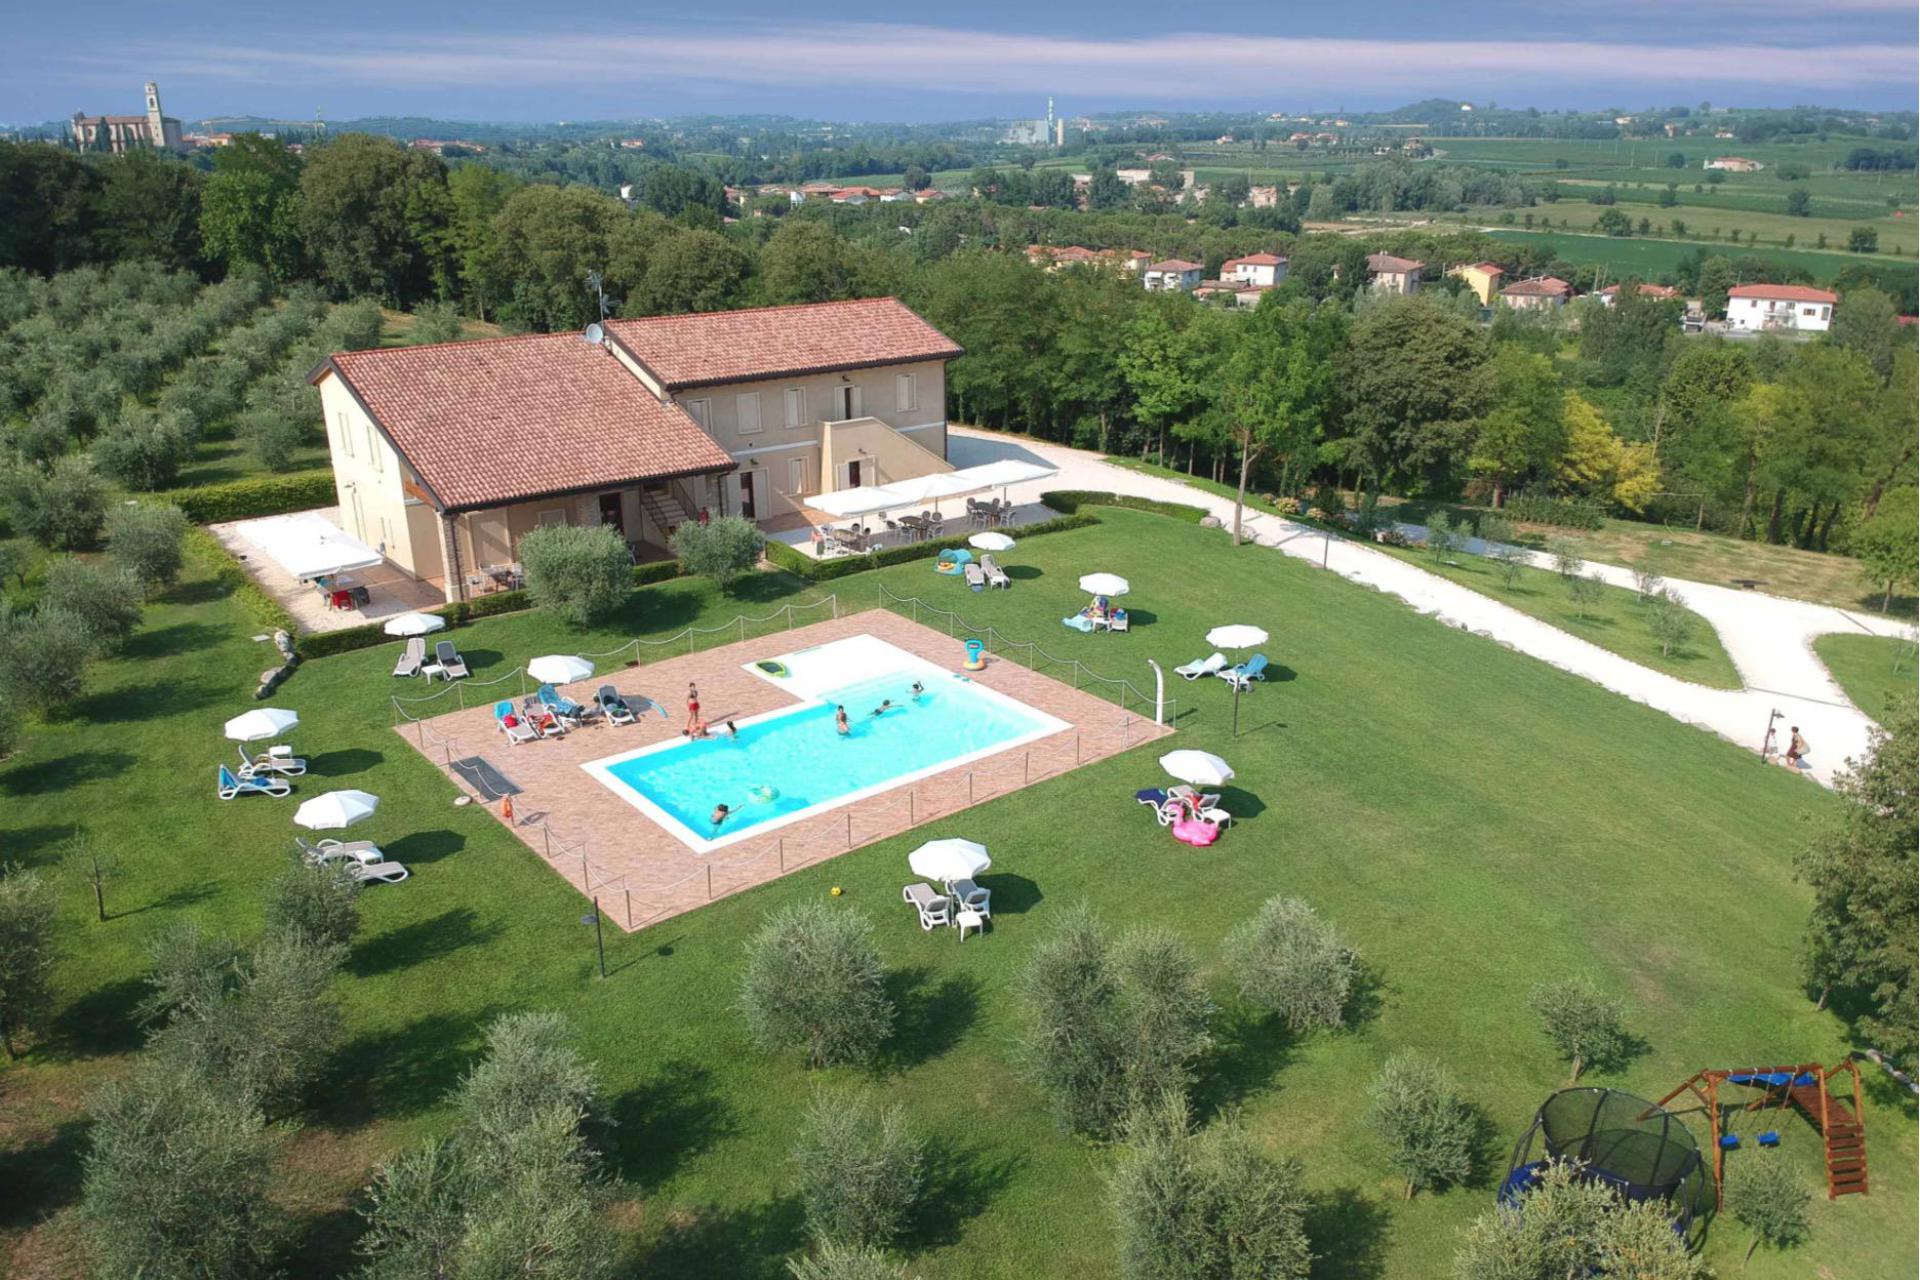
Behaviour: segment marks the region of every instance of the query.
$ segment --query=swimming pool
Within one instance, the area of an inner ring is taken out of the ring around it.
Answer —
[[[738,738],[676,739],[584,764],[587,773],[701,853],[1069,728],[1069,724],[871,636],[858,636],[748,664],[744,669],[802,699],[796,706],[737,722]],[[852,731],[843,737],[835,729],[836,707],[845,706]],[[714,808],[723,802],[734,812],[718,827],[710,821]],[[911,692],[915,681],[924,689],[917,698]],[[887,700],[893,708],[872,715]]]

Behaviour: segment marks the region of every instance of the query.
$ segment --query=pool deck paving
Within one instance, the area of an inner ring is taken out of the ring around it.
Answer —
[[[566,735],[513,746],[496,728],[487,689],[473,688],[474,706],[395,726],[402,739],[433,762],[466,795],[479,797],[447,764],[481,754],[520,789],[507,820],[499,803],[484,806],[570,884],[598,900],[607,917],[623,929],[640,929],[882,839],[1170,734],[1130,696],[1131,710],[996,654],[971,679],[1067,723],[1063,731],[804,818],[705,854],[698,853],[583,770],[585,763],[682,736],[689,683],[698,684],[702,716],[713,726],[798,705],[801,700],[743,668],[750,662],[848,637],[869,634],[954,672],[962,671],[963,641],[885,610],[874,609],[636,666],[618,666],[561,691],[583,702],[603,683],[612,683],[625,696],[655,698],[669,714],[648,710],[630,727],[591,723]],[[518,686],[499,685],[519,702]]]

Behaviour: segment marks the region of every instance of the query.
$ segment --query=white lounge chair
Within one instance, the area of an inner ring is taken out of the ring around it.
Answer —
[[[354,878],[364,883],[368,882],[397,883],[408,878],[410,873],[404,865],[393,862],[383,861],[375,863],[355,863],[348,869]]]
[[[923,931],[930,931],[937,926],[946,926],[952,924],[952,912],[950,900],[936,892],[931,886],[923,882],[916,882],[903,888],[902,898],[916,908]]]
[[[980,562],[989,588],[1010,589],[1011,581],[1004,569],[995,562],[990,555],[984,555]]]
[[[282,777],[247,774],[237,775],[225,765],[219,765],[215,795],[222,800],[230,800],[244,794],[259,794],[274,797],[284,797],[291,793],[291,785]]]
[[[396,677],[411,677],[419,675],[426,658],[425,638],[416,636],[407,639],[401,656],[397,661],[392,674]]]
[[[1170,802],[1183,802],[1196,810],[1200,810],[1217,806],[1223,797],[1219,794],[1205,794],[1188,785],[1181,784],[1166,789]]]
[[[626,701],[611,684],[601,685],[595,696],[595,704],[611,726],[629,725],[636,722],[637,718],[634,712]]]
[[[242,778],[267,774],[277,774],[289,777],[304,775],[307,771],[307,762],[302,758],[292,756],[289,748],[275,747],[258,755],[249,755],[244,745],[237,745],[241,764],[239,772]]]
[[[495,704],[494,712],[497,726],[513,746],[537,740],[539,734],[525,719],[515,714],[510,700],[503,700]]]
[[[970,562],[962,566],[962,573],[965,581],[970,590],[977,592],[985,590],[987,583],[985,571],[978,563]]]
[[[386,854],[372,841],[355,841],[345,842],[329,838],[315,842],[296,836],[296,845],[306,860],[317,865],[333,862],[346,861],[369,865],[386,862]]]
[[[463,656],[458,653],[457,648],[451,640],[440,640],[435,644],[435,662],[441,669],[442,678],[449,681],[469,676],[470,672]]]
[[[991,919],[990,900],[991,891],[979,886],[972,879],[960,879],[947,886],[962,910],[972,910],[984,917]]]
[[[1195,681],[1205,676],[1217,674],[1229,664],[1224,654],[1216,652],[1204,659],[1197,660],[1175,668],[1175,672],[1188,681]]]

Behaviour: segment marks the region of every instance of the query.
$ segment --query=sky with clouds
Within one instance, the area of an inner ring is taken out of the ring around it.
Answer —
[[[587,119],[701,113],[770,112],[818,118],[931,120],[1037,114],[1051,92],[1065,113],[1131,107],[1164,109],[1369,109],[1440,95],[1512,105],[1633,108],[1700,101],[1779,106],[1806,103],[1912,110],[1916,91],[1916,0],[1451,0],[1350,0],[1334,5],[1283,0],[1203,0],[1179,6],[1130,0],[985,0],[952,9],[857,0],[797,5],[770,0],[716,0],[710,5],[529,5],[523,0],[339,0],[300,6],[183,0],[93,0],[79,10],[14,2],[0,32],[0,121],[33,122],[87,112],[138,112],[142,81],[159,79],[167,113],[189,119],[226,114],[342,119],[383,113],[495,120]]]

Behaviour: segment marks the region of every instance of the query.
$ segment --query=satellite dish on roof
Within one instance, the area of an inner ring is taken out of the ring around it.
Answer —
[[[587,325],[583,333],[584,342],[594,345],[604,345],[605,335],[603,326],[598,322]]]

